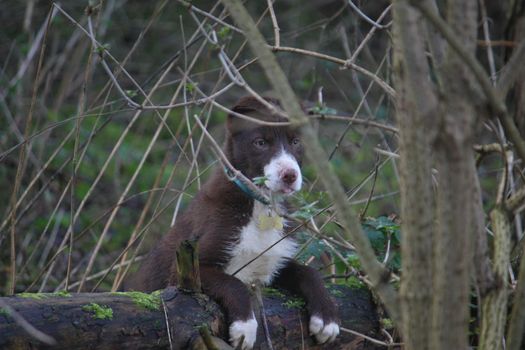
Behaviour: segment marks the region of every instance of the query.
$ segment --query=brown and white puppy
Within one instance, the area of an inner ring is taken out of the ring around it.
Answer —
[[[152,291],[176,284],[175,250],[183,240],[199,238],[199,257],[201,281],[204,292],[217,301],[225,310],[230,323],[229,332],[232,345],[237,346],[243,338],[242,349],[252,349],[256,339],[257,324],[250,301],[250,293],[246,285],[253,283],[272,284],[300,295],[305,299],[310,316],[309,329],[318,342],[322,343],[334,340],[339,333],[338,318],[336,308],[325,288],[318,272],[293,260],[297,245],[291,238],[282,239],[288,228],[277,213],[245,192],[227,177],[222,169],[217,169],[193,199],[188,208],[178,219],[173,229],[157,244],[141,267],[128,289]],[[285,196],[301,189],[302,182],[300,167],[303,154],[303,147],[298,131],[290,127],[276,127],[264,126],[230,115],[227,121],[227,132],[224,151],[233,166],[249,178],[265,176],[264,190],[271,194]],[[281,117],[274,115],[261,103],[252,97],[244,97],[235,105],[233,111],[267,121],[286,121]],[[248,263],[276,242],[274,246],[250,263]],[[272,98],[266,100],[277,106],[278,102]]]

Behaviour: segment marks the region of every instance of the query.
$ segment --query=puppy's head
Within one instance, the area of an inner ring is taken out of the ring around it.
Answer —
[[[302,141],[298,129],[287,126],[267,126],[229,114],[227,124],[226,152],[232,164],[246,176],[251,179],[258,177],[265,177],[265,187],[272,192],[282,194],[290,194],[301,189],[302,183],[302,177],[300,169],[303,155]],[[285,118],[273,113],[263,103],[252,97],[244,97],[232,108],[234,112],[249,116],[258,120],[270,122],[287,122]],[[279,102],[271,98],[264,99],[279,109]]]

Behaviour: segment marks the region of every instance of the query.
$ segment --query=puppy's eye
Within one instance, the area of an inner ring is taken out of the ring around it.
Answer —
[[[294,145],[299,145],[300,143],[300,139],[296,137],[295,139],[294,137],[291,141],[291,144]]]
[[[254,145],[259,148],[263,148],[267,146],[267,141],[262,138],[256,138],[253,142]]]

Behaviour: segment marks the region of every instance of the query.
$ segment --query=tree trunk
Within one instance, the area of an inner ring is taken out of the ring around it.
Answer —
[[[424,31],[420,15],[404,1],[394,1],[393,14],[395,25],[393,29],[394,51],[394,73],[396,88],[396,117],[400,131],[400,161],[399,165],[400,179],[402,230],[402,262],[403,276],[400,287],[400,296],[402,315],[402,331],[407,349],[425,350],[430,348],[430,334],[432,327],[432,310],[429,306],[432,302],[433,291],[432,280],[432,244],[434,217],[434,196],[432,186],[432,171],[431,148],[434,138],[438,114],[437,99],[430,81],[424,78],[429,75],[424,38],[418,34]]]
[[[0,302],[4,307],[0,309],[0,349],[82,349],[86,348],[107,349],[170,349],[170,337],[172,349],[206,349],[200,334],[208,334],[227,339],[227,324],[219,306],[203,294],[192,294],[170,287],[160,293],[147,294],[135,292],[125,293],[83,293],[70,295],[52,294],[23,294],[12,297],[0,298]],[[376,349],[371,343],[359,337],[343,332],[335,343],[318,347],[308,333],[308,321],[302,300],[288,296],[279,290],[265,290],[263,301],[271,341],[274,349],[295,349],[303,347],[311,349]],[[379,323],[370,292],[366,289],[330,286],[329,290],[338,304],[343,327],[378,338]],[[20,325],[19,315],[34,327],[54,339],[55,345],[47,345],[39,341]],[[259,316],[259,324],[256,348],[268,349],[262,321]]]

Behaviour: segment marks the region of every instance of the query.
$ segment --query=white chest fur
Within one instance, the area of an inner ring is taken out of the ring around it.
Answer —
[[[268,208],[257,201],[254,205],[252,216],[248,224],[241,229],[239,242],[230,249],[231,259],[226,267],[225,272],[229,274],[233,274],[240,268],[263,252],[262,255],[236,273],[235,276],[243,282],[247,284],[255,282],[260,282],[264,284],[269,284],[277,271],[283,264],[287,258],[292,258],[296,250],[297,246],[295,242],[289,238],[282,239],[283,235],[283,230],[277,227],[262,230],[259,220],[261,215],[268,215]],[[276,244],[265,252],[272,244]]]

